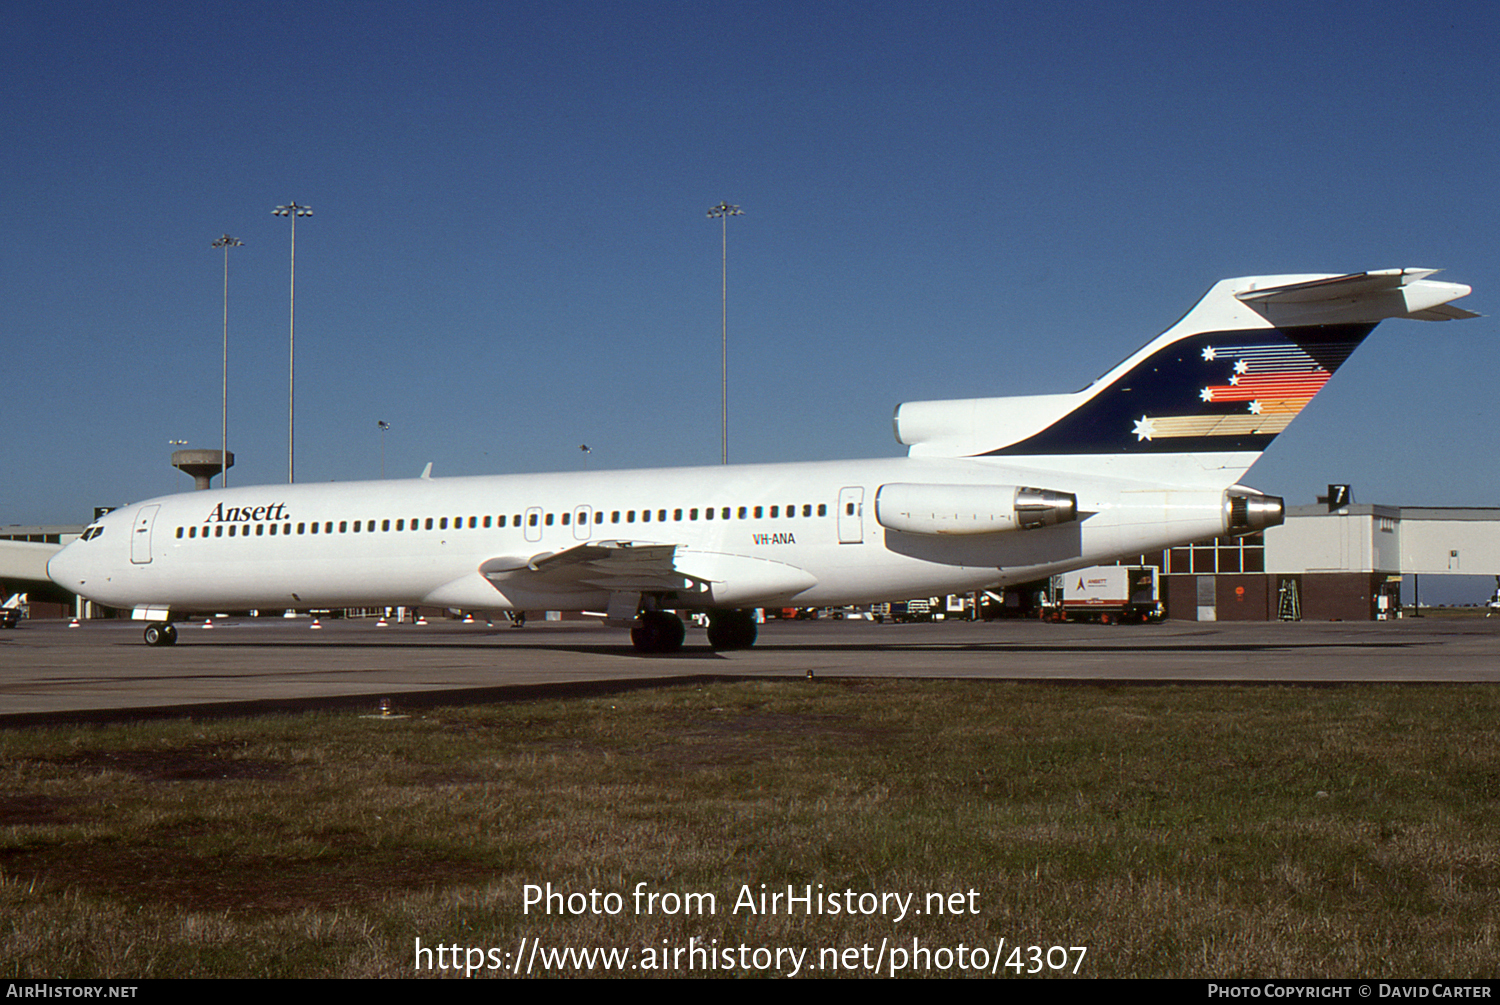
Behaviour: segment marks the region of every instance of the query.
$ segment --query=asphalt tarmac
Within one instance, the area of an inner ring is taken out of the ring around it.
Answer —
[[[773,622],[763,625],[756,648],[723,654],[708,649],[702,629],[689,628],[685,649],[671,656],[641,656],[632,649],[627,632],[587,622],[531,622],[523,629],[446,621],[378,627],[370,620],[330,620],[313,630],[308,619],[229,619],[209,629],[185,622],[174,647],[146,647],[140,623],[101,620],[70,629],[65,622],[28,622],[0,634],[0,726],[338,707],[373,710],[387,698],[397,709],[605,691],[709,678],[850,677],[967,678],[1072,682],[1319,684],[1362,682],[1500,682],[1500,618],[1433,616],[1374,623],[1167,623],[1142,626],[1057,625],[1033,621],[953,622],[901,625],[851,621]]]

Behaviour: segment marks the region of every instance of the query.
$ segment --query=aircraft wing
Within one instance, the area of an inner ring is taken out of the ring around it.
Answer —
[[[805,569],[778,560],[688,548],[677,544],[608,540],[578,544],[558,552],[545,552],[525,558],[497,557],[484,562],[477,571],[490,587],[508,595],[517,590],[535,594],[609,594],[609,618],[622,623],[634,617],[642,596],[670,596],[693,607],[763,606],[770,599],[788,600],[817,584],[817,578]],[[428,599],[436,604],[438,594]]]
[[[613,593],[633,593],[702,590],[705,582],[677,570],[675,562],[678,545],[613,540],[584,543],[556,552],[543,552],[525,559],[497,558],[480,565],[480,573],[493,583],[522,581],[528,588],[567,592],[603,590]]]

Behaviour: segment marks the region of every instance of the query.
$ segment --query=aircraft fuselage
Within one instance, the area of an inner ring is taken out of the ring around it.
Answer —
[[[1061,473],[981,459],[854,461],[261,486],[197,492],[148,500],[106,514],[91,537],[60,552],[49,568],[55,580],[85,597],[115,607],[159,606],[173,611],[433,604],[468,609],[607,609],[612,593],[672,593],[663,606],[691,609],[780,605],[828,606],[958,592],[1029,580],[1130,552],[1144,552],[1225,532],[1222,490],[1079,475],[1075,456],[1063,489],[1077,496],[1078,518],[1051,526],[990,533],[907,533],[881,525],[876,499],[885,484],[1010,488],[1059,482]],[[642,553],[654,544],[675,548],[670,571],[681,574],[676,589],[665,589],[658,569],[642,569],[643,582],[631,582],[628,568],[568,574],[551,573],[539,560],[610,541]]]

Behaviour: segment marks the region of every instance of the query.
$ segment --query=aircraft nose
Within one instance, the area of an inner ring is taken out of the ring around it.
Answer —
[[[76,593],[77,587],[82,585],[82,580],[78,578],[80,569],[78,558],[78,548],[76,543],[70,543],[50,557],[46,566],[46,574],[54,583]]]

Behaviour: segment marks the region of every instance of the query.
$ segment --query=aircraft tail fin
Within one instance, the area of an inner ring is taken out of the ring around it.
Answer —
[[[911,448],[910,455],[950,457],[1238,453],[1248,456],[1240,472],[1285,429],[1382,319],[1453,320],[1480,316],[1449,304],[1472,291],[1468,286],[1431,280],[1431,269],[1395,269],[1352,274],[1245,277],[1218,282],[1183,319],[1084,389],[1071,394],[906,403],[898,407],[894,420],[897,439]]]

